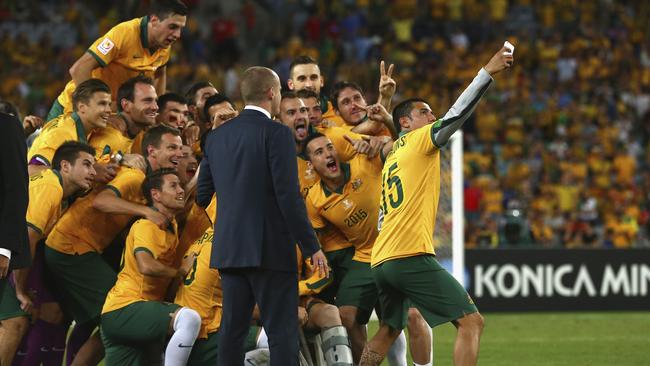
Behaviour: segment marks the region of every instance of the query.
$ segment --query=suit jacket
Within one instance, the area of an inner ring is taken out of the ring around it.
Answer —
[[[208,134],[198,181],[197,203],[205,208],[209,202],[214,191],[217,196],[217,219],[215,223],[211,266],[219,269],[256,267],[270,270],[297,271],[295,244],[298,244],[306,257],[313,255],[320,247],[307,216],[305,205],[300,193],[295,158],[295,142],[289,128],[268,118],[261,112],[245,108],[240,115]]]
[[[0,247],[11,250],[10,270],[30,266],[31,258],[27,233],[26,214],[28,203],[28,193],[27,152],[24,133],[22,125],[16,117],[0,112],[0,144],[2,151],[0,158],[0,184],[2,188],[0,194]]]

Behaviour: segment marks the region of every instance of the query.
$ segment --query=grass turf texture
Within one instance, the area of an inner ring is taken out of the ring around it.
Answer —
[[[482,338],[479,360],[479,365],[516,365],[539,366],[569,365],[573,366],[620,365],[650,365],[650,312],[603,312],[594,313],[485,313],[486,325]],[[434,365],[453,365],[453,347],[456,331],[454,325],[446,324],[434,328],[433,338],[434,344]],[[378,322],[370,322],[368,333],[370,338],[375,334],[378,326]],[[409,366],[413,363],[408,354]],[[389,365],[384,361],[383,365]]]
[[[603,312],[594,313],[485,313],[486,325],[482,337],[479,358],[479,365],[545,365],[650,365],[650,312]],[[453,348],[456,332],[454,325],[446,324],[434,328],[433,338],[434,344],[434,365],[453,365]],[[375,334],[378,324],[374,322],[369,325],[369,338]],[[413,365],[408,354],[409,365]],[[389,364],[384,361],[383,365]]]

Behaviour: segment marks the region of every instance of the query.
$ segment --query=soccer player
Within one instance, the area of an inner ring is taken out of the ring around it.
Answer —
[[[313,91],[319,96],[323,118],[327,120],[331,123],[337,126],[342,126],[346,123],[335,113],[331,103],[326,96],[321,93],[324,83],[324,79],[321,74],[320,69],[316,61],[309,56],[302,55],[295,58],[290,65],[289,76],[287,83],[288,88],[293,91],[297,91],[305,89]]]
[[[330,226],[336,227],[355,248],[354,256],[337,292],[336,303],[340,310],[342,320],[350,335],[356,362],[358,362],[367,338],[365,327],[378,300],[378,295],[370,267],[370,257],[373,245],[378,235],[376,201],[381,189],[381,171],[384,163],[379,156],[369,160],[366,156],[358,156],[346,163],[340,162],[336,150],[330,140],[324,135],[314,134],[305,141],[305,153],[320,178],[320,183],[311,188],[306,198],[308,213],[314,227],[318,231]],[[417,311],[411,311],[409,315],[409,333],[413,358],[419,364],[429,364],[431,341],[429,332]],[[384,146],[382,156],[390,151],[392,144]],[[422,342],[417,341],[422,338]]]
[[[205,134],[212,129],[212,122],[204,113],[204,109],[205,101],[211,96],[218,94],[218,90],[209,81],[201,81],[192,85],[185,95],[192,120],[187,124],[185,131],[185,143],[192,146],[194,151],[198,153],[198,145],[194,145],[200,142]]]
[[[335,84],[333,88],[331,100],[335,113],[341,117],[345,123],[343,127],[357,133],[375,136],[381,135],[397,137],[397,134],[393,126],[384,123],[380,120],[370,118],[371,116],[368,106],[363,96],[363,92],[360,86],[352,82],[342,81]],[[388,109],[378,104],[370,107],[376,110],[381,108]],[[373,113],[377,115],[377,110]]]
[[[90,134],[93,130],[105,127],[111,112],[111,91],[107,84],[98,79],[87,79],[75,89],[72,98],[72,102],[75,111],[70,115],[62,116],[51,122],[45,127],[40,135],[34,142],[28,153],[28,172],[32,175],[50,166],[55,151],[60,145],[69,140],[82,142],[86,143]]]
[[[166,87],[166,65],[170,57],[172,44],[181,37],[181,30],[185,26],[188,9],[181,0],[155,0],[152,5],[147,16],[130,20],[119,24],[114,27],[106,34],[95,41],[87,50],[72,66],[69,71],[72,78],[67,84],[64,90],[55,101],[47,117],[48,122],[62,114],[72,113],[73,107],[72,95],[77,86],[91,78],[101,79],[116,93],[120,85],[128,79],[138,75],[154,78],[158,94],[164,94]]]
[[[115,178],[104,187],[96,189],[89,195],[76,201],[61,218],[46,240],[45,255],[45,262],[53,271],[53,277],[63,296],[63,305],[79,326],[91,329],[98,325],[101,307],[108,292],[115,282],[116,276],[115,270],[100,255],[127,226],[133,217],[143,217],[162,226],[166,225],[166,217],[156,210],[146,205],[140,188],[145,178],[145,172],[138,169],[121,166]],[[157,126],[146,132],[144,140],[148,170],[156,170],[162,168],[175,168],[181,156],[181,139],[178,130],[163,126]],[[96,334],[89,339],[76,357],[89,362],[98,362],[102,354],[102,343]]]
[[[346,123],[336,112],[333,104],[335,103],[320,92],[324,85],[324,79],[321,74],[320,69],[316,61],[309,56],[302,55],[295,58],[290,65],[289,79],[287,81],[288,88],[293,91],[310,90],[314,92],[318,95],[323,119],[328,121],[328,123],[341,127],[345,127]],[[386,72],[384,61],[380,61],[379,93],[380,97],[377,103],[382,105],[388,110],[390,106],[391,99],[395,92],[396,84],[392,77],[393,67],[392,63]]]
[[[342,324],[339,309],[335,306],[315,297],[323,288],[330,284],[333,278],[320,275],[309,260],[304,260],[298,247],[297,252],[299,279],[299,293],[300,297],[298,313],[300,325],[308,332],[320,332],[323,351],[327,365],[353,365],[352,353],[346,329]]]
[[[157,96],[153,80],[143,76],[136,76],[125,81],[119,88],[117,95],[118,113],[114,118],[119,118],[124,125],[124,130],[118,129],[109,123],[106,127],[93,133],[89,141],[90,145],[103,154],[110,153],[114,154],[118,152],[140,154],[142,150],[141,144],[145,131],[156,123],[156,116],[158,111]],[[134,141],[138,139],[139,143]]]
[[[379,291],[382,313],[381,326],[377,333],[367,345],[362,356],[360,365],[379,365],[390,344],[399,334],[404,325],[409,304],[418,308],[431,327],[451,321],[458,329],[454,351],[454,364],[459,365],[476,365],[478,357],[479,340],[483,327],[483,319],[472,300],[462,286],[434,260],[433,234],[439,195],[440,149],[471,114],[481,97],[491,84],[493,75],[511,66],[513,57],[504,46],[486,64],[442,119],[437,120],[426,102],[420,99],[409,99],[396,106],[392,114],[396,129],[401,130],[401,136],[387,157],[382,173],[382,183],[380,223],[381,230],[373,248],[371,259],[372,272]]]
[[[170,127],[179,129],[181,132],[185,128],[188,122],[190,114],[188,107],[187,100],[182,96],[176,93],[171,92],[159,96],[157,101],[159,114],[156,118],[156,122],[159,124],[164,124]]]
[[[201,318],[195,310],[175,304],[163,302],[165,295],[172,280],[185,278],[195,262],[196,254],[187,256],[179,267],[173,266],[178,244],[178,236],[175,215],[182,211],[185,205],[184,191],[178,177],[173,169],[162,169],[149,174],[142,185],[142,191],[148,204],[167,217],[169,223],[165,228],[161,228],[155,223],[146,219],[140,219],[132,226],[127,237],[123,257],[122,268],[115,284],[108,294],[101,313],[101,333],[106,352],[105,365],[139,365],[154,364],[158,359],[162,346],[168,335],[172,335],[165,350],[164,365],[185,365],[201,327]]]
[[[215,129],[227,121],[237,116],[238,112],[234,104],[224,94],[214,94],[205,100],[204,105],[204,114],[211,123],[211,129]],[[203,137],[206,137],[205,133]],[[201,140],[204,141],[204,138]]]
[[[23,315],[31,314],[33,324],[21,348],[25,357],[15,359],[23,364],[61,364],[68,325],[64,323],[62,311],[51,292],[45,283],[43,263],[43,249],[41,240],[47,236],[62,213],[77,194],[90,189],[94,181],[95,171],[93,167],[95,161],[93,148],[86,144],[74,141],[64,142],[56,151],[52,161],[52,169],[46,169],[30,178],[29,193],[30,200],[26,217],[28,229],[28,235],[33,261],[32,267],[14,271],[17,298],[20,304]],[[20,341],[22,334],[12,334],[16,337],[13,341]],[[0,342],[12,342],[0,336]]]

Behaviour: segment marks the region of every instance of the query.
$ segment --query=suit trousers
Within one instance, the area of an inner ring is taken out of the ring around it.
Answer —
[[[254,305],[258,304],[261,318],[261,322],[268,336],[271,360],[270,366],[287,366],[298,365],[299,340],[297,311],[298,305],[298,298],[297,271],[290,272],[278,271],[256,268],[239,268],[235,269],[220,269],[223,295],[223,311],[220,329],[220,336],[218,350],[218,365],[242,365],[244,361],[244,353],[243,344],[249,330]]]

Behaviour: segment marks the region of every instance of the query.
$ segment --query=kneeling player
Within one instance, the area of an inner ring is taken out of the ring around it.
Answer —
[[[197,312],[191,309],[162,301],[172,279],[185,277],[194,263],[195,255],[186,257],[179,268],[172,267],[178,245],[177,224],[174,216],[185,207],[184,192],[175,170],[161,169],[148,176],[142,186],[147,202],[170,219],[167,229],[161,229],[148,219],[142,219],[133,224],[126,241],[123,257],[122,267],[115,285],[108,294],[102,311],[101,328],[102,338],[106,351],[106,365],[141,365],[154,363],[158,354],[156,346],[163,344],[168,334],[172,335],[165,352],[165,365],[182,365],[186,363],[201,326],[201,319]]]

